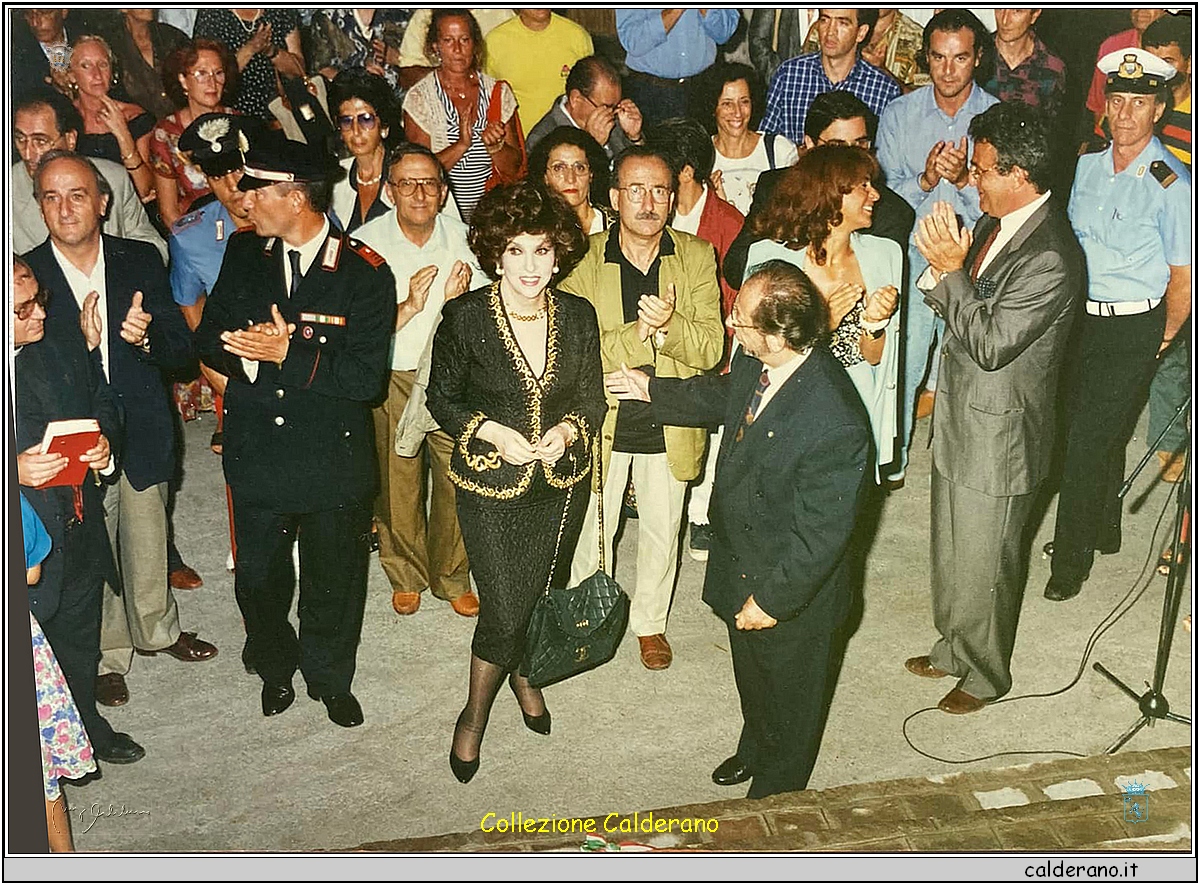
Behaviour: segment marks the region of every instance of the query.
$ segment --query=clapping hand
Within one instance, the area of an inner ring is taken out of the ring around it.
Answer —
[[[657,331],[666,331],[674,312],[676,301],[676,292],[674,284],[668,284],[665,297],[661,298],[652,294],[647,294],[640,296],[638,304],[638,325],[640,337],[644,341]]]
[[[276,305],[271,304],[272,321],[268,323],[251,324],[248,328],[222,332],[220,336],[226,351],[244,359],[271,362],[281,365],[286,357],[289,346],[291,334],[295,332],[295,324],[285,322]]]
[[[477,115],[477,109],[475,105],[469,105],[465,108],[459,109],[459,130],[458,143],[469,149],[473,140],[474,134],[474,126]]]
[[[133,296],[131,305],[121,326],[119,334],[124,341],[135,346],[144,346],[148,336],[148,329],[152,319],[152,315],[143,309],[143,295],[141,291],[136,291]]]
[[[710,183],[714,191],[719,198],[723,200],[728,201],[725,190],[723,186],[723,175],[722,170],[713,170],[709,178]]]
[[[471,266],[462,260],[456,260],[445,283],[444,296],[447,302],[467,292],[473,277]]]
[[[877,323],[890,319],[896,309],[898,302],[898,291],[896,287],[890,285],[881,287],[868,295],[864,303],[863,321],[871,323]]]
[[[962,268],[972,241],[972,234],[966,227],[960,228],[952,207],[947,202],[939,201],[933,205],[931,213],[919,220],[915,233],[915,242],[920,252],[936,273],[948,273]]]
[[[829,326],[830,330],[836,329],[866,293],[865,287],[859,284],[843,282],[827,297],[827,303],[829,314]]]
[[[419,313],[425,308],[433,282],[438,273],[438,265],[429,265],[420,269],[410,277],[408,298],[403,304],[414,314]]]
[[[89,351],[93,350],[101,343],[103,331],[103,324],[98,306],[99,298],[98,293],[93,290],[86,295],[80,313],[80,325]]]
[[[963,136],[958,144],[948,141],[943,143],[943,148],[936,156],[934,161],[938,174],[944,179],[960,189],[966,184],[968,179],[967,170],[968,145],[966,136]]]
[[[646,373],[636,369],[631,369],[623,363],[620,369],[604,376],[604,382],[606,390],[621,400],[635,400],[645,402],[651,402],[649,390],[649,377]]]
[[[272,39],[272,24],[267,21],[261,22],[247,42],[245,46],[251,50],[251,54],[258,54],[268,50],[271,45]]]

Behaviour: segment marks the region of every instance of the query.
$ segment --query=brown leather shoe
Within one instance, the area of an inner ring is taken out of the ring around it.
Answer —
[[[105,706],[113,707],[125,705],[129,700],[129,693],[123,675],[118,673],[97,675],[95,682],[95,698],[96,702]]]
[[[206,660],[216,656],[218,649],[212,644],[197,638],[197,634],[193,632],[181,632],[176,642],[166,648],[155,650],[137,650],[138,654],[144,656],[155,656],[160,653],[168,655],[180,661],[191,662]]]
[[[905,661],[905,666],[908,671],[921,677],[939,679],[951,675],[950,673],[934,666],[931,662],[930,657],[925,655],[910,658]]]
[[[468,590],[466,593],[450,601],[450,605],[456,613],[464,617],[477,617],[480,608],[478,598],[474,592]]]
[[[958,715],[976,712],[984,708],[988,704],[987,700],[977,698],[956,687],[940,700],[938,704],[939,709],[945,712]]]
[[[1166,451],[1158,451],[1157,455],[1160,465],[1160,477],[1165,482],[1173,484],[1178,483],[1183,476],[1184,462],[1184,457],[1182,453],[1178,453]]]
[[[416,613],[419,608],[421,600],[421,593],[417,592],[398,591],[394,591],[392,595],[392,605],[397,614],[404,615],[410,615]]]
[[[185,564],[178,569],[170,572],[169,577],[169,583],[171,588],[179,590],[187,590],[200,588],[204,584],[198,573],[193,569]]]
[[[662,633],[648,636],[638,636],[641,660],[646,668],[652,670],[662,670],[669,667],[673,659],[671,647]]]
[[[917,402],[915,416],[918,420],[929,416],[933,413],[935,401],[935,392],[925,388],[919,395]]]

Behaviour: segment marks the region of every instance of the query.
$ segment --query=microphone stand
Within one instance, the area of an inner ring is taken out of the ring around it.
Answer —
[[[1170,564],[1164,596],[1159,637],[1156,653],[1153,683],[1146,683],[1146,692],[1140,696],[1097,661],[1092,668],[1107,679],[1138,705],[1141,716],[1105,751],[1106,755],[1115,753],[1145,726],[1153,727],[1157,720],[1165,719],[1187,725],[1191,725],[1191,719],[1171,712],[1169,704],[1162,691],[1181,599],[1183,594],[1185,573],[1189,563],[1191,548],[1190,531],[1185,530],[1192,485],[1191,474],[1192,444],[1189,436],[1185,453],[1183,476],[1176,489],[1176,505],[1173,540],[1170,550]],[[1137,476],[1156,451],[1164,436],[1192,403],[1189,395],[1123,485],[1119,494],[1122,499],[1128,494]]]

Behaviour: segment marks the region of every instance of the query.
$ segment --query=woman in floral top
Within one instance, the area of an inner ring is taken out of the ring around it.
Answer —
[[[899,346],[897,305],[904,267],[900,246],[889,240],[860,232],[871,227],[873,208],[880,195],[872,183],[881,173],[873,156],[861,147],[822,145],[806,152],[780,180],[764,212],[752,222],[752,232],[761,238],[750,247],[746,269],[778,257],[802,268],[825,298],[830,314],[830,350],[846,369],[867,407],[875,438],[879,465],[891,462],[896,431],[896,386]]]
[[[54,852],[74,851],[66,802],[58,783],[60,777],[79,778],[97,769],[89,740],[63,675],[38,622],[30,612],[34,673],[35,677],[49,848]],[[22,494],[20,498],[28,584],[35,584],[40,580],[41,562],[51,551],[51,540],[36,512]]]

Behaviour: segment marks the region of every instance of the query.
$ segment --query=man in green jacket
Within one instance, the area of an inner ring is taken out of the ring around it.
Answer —
[[[673,209],[676,179],[666,159],[655,150],[638,146],[626,150],[616,161],[611,199],[619,214],[619,224],[592,236],[587,256],[562,284],[564,290],[587,298],[595,307],[600,327],[602,361],[606,374],[627,365],[660,377],[689,378],[715,366],[721,358],[724,340],[713,246],[696,237],[666,228]],[[687,483],[698,475],[705,455],[705,429],[659,425],[649,404],[611,398],[602,434],[606,564],[611,570],[613,544],[623,493],[631,473],[638,496],[639,522],[637,577],[630,610],[630,628],[638,636],[642,663],[649,669],[666,669],[673,656],[664,632],[678,563],[678,541]],[[595,508],[591,507],[572,562],[572,585],[593,574],[598,567],[600,543]]]

